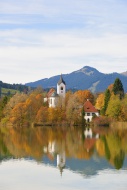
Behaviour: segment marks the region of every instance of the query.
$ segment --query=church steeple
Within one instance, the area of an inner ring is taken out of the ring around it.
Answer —
[[[61,97],[65,97],[66,89],[66,84],[64,80],[63,79],[62,75],[61,73],[60,79],[57,84],[57,94],[61,96]]]
[[[63,78],[61,73],[60,80],[59,79],[58,84],[59,86],[62,82],[65,86],[66,85],[65,80],[64,82]]]

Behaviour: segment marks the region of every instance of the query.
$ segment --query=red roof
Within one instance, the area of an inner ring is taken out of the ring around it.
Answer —
[[[89,100],[87,100],[84,105],[84,111],[87,112],[94,112],[92,113],[97,112],[99,111],[92,105],[92,104]]]
[[[55,89],[51,88],[48,93],[47,96],[48,98],[52,96],[51,95],[55,92]]]

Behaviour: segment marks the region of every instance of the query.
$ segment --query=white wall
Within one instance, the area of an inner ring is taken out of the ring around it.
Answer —
[[[49,100],[49,107],[53,107],[53,108],[57,106],[58,101],[58,97],[50,97]]]
[[[62,82],[59,86],[57,83],[57,94],[58,94],[63,97],[65,97],[66,89],[66,87]],[[61,90],[61,87],[63,87],[63,90]]]
[[[94,114],[97,116],[99,116],[99,113],[97,112],[93,113],[95,112],[91,113],[93,112],[86,112],[84,118],[87,122],[89,120],[90,123],[92,121],[93,115]]]

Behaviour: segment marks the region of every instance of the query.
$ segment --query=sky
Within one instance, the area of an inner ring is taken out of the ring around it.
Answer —
[[[28,82],[33,82],[44,78],[48,78],[56,75],[67,74],[80,69],[85,66],[93,67],[101,72],[106,73],[118,72],[119,73],[127,71],[127,0],[59,0],[0,0],[0,80],[9,83],[20,83],[24,84]]]
[[[126,190],[127,182],[127,172],[126,168],[121,170],[114,170],[109,168],[98,171],[97,171],[96,175],[92,176],[83,176],[82,173],[75,172],[65,168],[61,177],[59,169],[48,164],[47,165],[42,162],[41,164],[34,162],[36,161],[23,159],[18,160],[14,159],[12,160],[8,159],[2,161],[0,167],[0,185],[1,189],[18,190],[26,189],[35,190],[45,189],[48,190],[79,190],[77,189],[84,190],[88,189],[90,190],[103,188],[103,190]],[[88,166],[86,169],[88,172],[90,169]],[[98,158],[93,158],[97,160],[98,162]]]

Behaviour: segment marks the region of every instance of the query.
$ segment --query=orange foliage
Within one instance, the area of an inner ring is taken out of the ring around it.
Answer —
[[[48,117],[48,108],[46,107],[41,106],[41,107],[38,111],[36,117],[36,121],[39,122],[46,122]]]
[[[23,121],[25,109],[26,107],[25,108],[25,103],[18,103],[18,105],[17,103],[11,111],[10,116],[10,122],[14,123],[13,124],[17,122],[18,123],[22,123]]]
[[[110,91],[111,93],[113,89],[113,85],[115,84],[110,84],[108,87],[108,88]]]
[[[88,90],[80,90],[76,92],[75,91],[74,95],[77,96],[79,103],[81,103],[83,105],[86,100],[89,99],[91,100],[91,103],[93,101],[94,97],[92,93]]]

